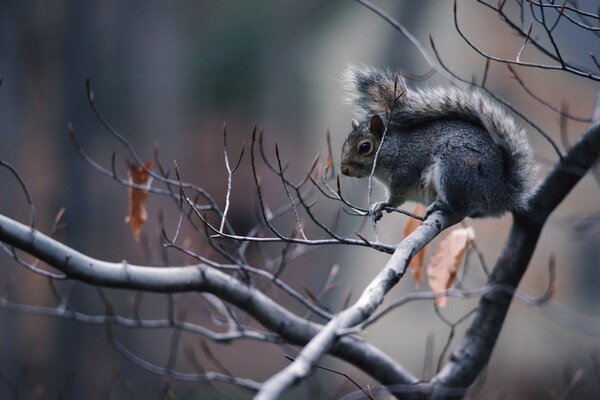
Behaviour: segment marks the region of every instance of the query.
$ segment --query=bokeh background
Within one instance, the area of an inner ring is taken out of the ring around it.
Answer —
[[[82,146],[90,156],[108,168],[114,150],[119,172],[126,171],[126,151],[96,120],[86,100],[85,80],[90,77],[98,104],[109,121],[130,140],[144,159],[151,159],[157,143],[166,166],[176,159],[184,179],[205,187],[222,205],[226,186],[222,154],[222,125],[226,121],[232,150],[249,141],[254,122],[263,128],[270,147],[277,141],[294,177],[302,177],[316,153],[326,155],[326,132],[330,130],[336,162],[353,113],[345,103],[341,74],[348,64],[364,63],[422,74],[430,70],[414,47],[381,19],[354,1],[183,1],[56,1],[0,1],[0,74],[5,78],[0,91],[0,159],[13,164],[24,178],[35,203],[38,228],[47,232],[59,208],[64,207],[66,228],[57,235],[61,241],[90,256],[108,260],[156,264],[159,242],[158,214],[162,209],[173,224],[178,212],[172,203],[151,199],[142,243],[135,242],[123,220],[127,209],[126,190],[83,163],[67,134],[67,122],[73,123]],[[548,281],[547,263],[552,253],[556,256],[558,286],[549,305],[532,307],[516,301],[509,314],[481,386],[474,398],[548,398],[560,392],[580,369],[584,376],[571,398],[590,398],[600,391],[600,238],[598,182],[588,175],[556,211],[544,231],[521,288],[533,296],[544,291]],[[0,310],[0,398],[156,398],[165,389],[165,380],[131,365],[109,346],[102,327]],[[427,301],[404,306],[368,331],[368,338],[414,373],[429,378],[450,331]],[[460,39],[454,27],[451,1],[378,1],[379,5],[406,26],[428,48],[431,34],[446,64],[466,79],[483,77],[484,61]],[[371,251],[336,247],[313,255],[290,266],[282,278],[300,290],[304,287],[320,288],[333,263],[340,266],[341,289],[327,295],[327,303],[339,308],[345,288],[351,288],[355,298],[388,258]],[[518,69],[528,86],[555,106],[566,103],[573,114],[589,117],[599,84],[559,72]],[[458,18],[466,34],[483,49],[498,56],[514,57],[522,43],[492,12],[474,2],[460,1]],[[214,352],[237,375],[263,381],[287,363],[282,355],[295,349],[245,343],[232,346],[215,346]],[[526,94],[503,65],[491,64],[487,86],[522,111],[561,144],[558,116]],[[0,258],[0,288],[11,286],[10,299],[24,304],[55,305],[46,280],[28,273],[3,254]],[[160,365],[168,358],[170,332],[116,330],[122,340],[137,354]],[[590,66],[589,51],[598,51],[599,38],[562,21],[555,30],[565,57]],[[475,227],[478,244],[490,265],[499,253],[511,220],[507,218],[468,222]],[[253,190],[247,163],[234,182],[232,221],[242,231],[255,221],[255,205],[246,194]],[[0,212],[24,223],[30,218],[27,202],[15,179],[5,170],[0,170]],[[344,379],[320,372],[290,396],[337,398],[353,390]],[[96,289],[79,283],[73,289],[70,307],[92,313],[104,312]],[[557,157],[550,145],[533,129],[529,130],[543,174]],[[177,398],[209,398],[215,395],[201,384],[172,383]],[[390,243],[398,242],[404,219],[395,215],[381,221],[381,236]],[[165,296],[147,294],[144,298],[144,315],[165,315]],[[453,322],[474,307],[476,301],[452,300],[444,313]],[[365,204],[366,182],[341,179],[351,198]],[[370,378],[329,357],[323,363],[353,375],[362,385],[374,384]],[[392,300],[413,290],[414,284],[408,276],[387,297]],[[125,312],[129,292],[106,291]],[[568,139],[573,142],[587,124],[569,121]],[[532,62],[549,62],[529,47],[522,56]],[[280,190],[269,189],[273,205],[286,201]],[[448,84],[439,75],[413,85]],[[434,362],[425,361],[426,341],[432,344]],[[599,3],[587,0],[579,4],[594,12]],[[233,398],[249,394],[225,387]],[[198,347],[198,337],[188,336],[182,340]],[[471,286],[483,285],[483,277],[475,274]],[[265,182],[277,184],[276,178],[265,175]],[[465,324],[457,326],[456,339],[462,334]],[[341,227],[352,234],[352,221]],[[182,359],[177,365],[183,370],[190,367]]]

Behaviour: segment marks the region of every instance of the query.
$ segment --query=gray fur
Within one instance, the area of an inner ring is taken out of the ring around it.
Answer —
[[[345,75],[350,95],[349,101],[357,107],[361,116],[359,126],[349,134],[343,149],[342,164],[349,176],[363,177],[372,168],[373,155],[365,156],[357,152],[357,144],[369,139],[377,148],[380,144],[379,139],[369,132],[369,119],[378,114],[388,126],[377,161],[376,175],[390,190],[389,205],[397,206],[405,200],[414,200],[430,205],[444,207],[467,216],[496,216],[508,211],[518,212],[526,210],[532,191],[536,167],[533,161],[533,153],[527,139],[527,134],[499,104],[479,90],[464,90],[454,87],[410,89],[399,74],[362,66],[348,68]]]

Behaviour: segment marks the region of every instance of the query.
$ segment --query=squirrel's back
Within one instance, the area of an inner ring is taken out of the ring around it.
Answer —
[[[440,87],[420,89],[411,89],[407,87],[401,74],[362,66],[348,68],[344,76],[349,85],[350,102],[359,108],[365,119],[373,115],[378,115],[391,124],[401,127],[425,123],[436,120],[453,119],[464,120],[481,126],[503,150],[505,163],[507,189],[513,193],[513,204],[511,211],[524,211],[533,192],[533,179],[536,170],[531,147],[527,139],[527,134],[501,106],[482,91],[474,89],[465,90],[454,87]]]

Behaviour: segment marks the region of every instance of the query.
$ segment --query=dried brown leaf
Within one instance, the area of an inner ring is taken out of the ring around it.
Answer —
[[[424,262],[425,252],[425,247],[418,252],[418,253],[414,255],[409,264],[409,267],[415,281],[419,285],[422,281],[422,275]],[[422,224],[422,221],[418,220],[414,218],[409,218],[405,226],[403,234],[404,238],[411,234],[414,230]],[[425,207],[421,204],[417,204],[411,212],[412,214],[419,215],[423,215],[425,212]]]
[[[474,238],[474,231],[472,227],[460,228],[455,229],[443,240],[438,245],[431,256],[427,270],[428,281],[431,288],[434,293],[443,292],[451,286],[456,276],[464,255],[465,250]],[[440,295],[435,297],[435,304],[441,307],[445,306],[447,301],[447,296]]]
[[[129,224],[132,230],[135,241],[139,241],[141,228],[147,219],[146,202],[150,185],[152,180],[148,172],[149,169],[152,168],[152,161],[148,161],[143,166],[136,164],[131,164],[128,172],[129,182],[139,186],[145,186],[145,189],[130,187],[128,189],[128,197],[129,201],[128,206],[128,213],[124,221]]]

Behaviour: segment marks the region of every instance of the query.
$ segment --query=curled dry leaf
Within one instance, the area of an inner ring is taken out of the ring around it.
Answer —
[[[142,166],[138,164],[131,164],[128,171],[129,183],[145,187],[144,189],[129,187],[128,190],[128,213],[125,222],[129,224],[132,230],[135,240],[139,242],[141,228],[147,219],[147,213],[145,205],[152,179],[147,170],[149,170],[152,166],[152,161],[148,161]]]
[[[414,255],[409,264],[410,270],[416,283],[419,284],[422,282],[422,274],[424,262],[425,252],[425,247],[418,252],[418,253]],[[418,220],[414,218],[409,218],[405,226],[403,233],[404,238],[413,232],[416,228],[422,224],[422,221]],[[422,204],[417,204],[411,212],[412,214],[419,215],[425,215],[425,208]]]
[[[464,255],[465,250],[470,244],[474,238],[474,231],[472,227],[460,228],[455,229],[443,240],[438,245],[431,256],[427,270],[428,281],[431,288],[434,293],[443,292],[451,286],[456,276]],[[435,296],[435,304],[441,307],[445,306],[447,301],[447,297],[443,295]]]

